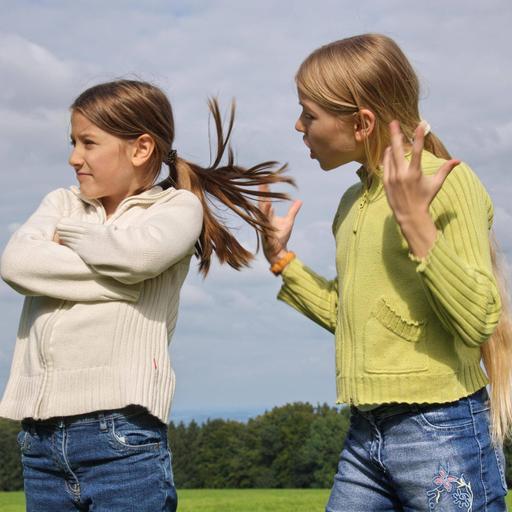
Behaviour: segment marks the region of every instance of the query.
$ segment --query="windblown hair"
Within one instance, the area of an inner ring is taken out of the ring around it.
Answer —
[[[388,125],[394,119],[398,120],[405,138],[411,141],[415,130],[421,120],[419,112],[419,81],[414,70],[402,51],[391,38],[379,34],[364,34],[333,42],[319,48],[310,54],[300,66],[296,75],[296,83],[301,94],[318,104],[327,111],[341,116],[356,115],[364,107],[375,113],[375,129],[365,141],[366,172],[376,173],[385,148],[390,144]],[[490,382],[492,432],[494,441],[500,443],[510,435],[512,424],[512,317],[509,309],[508,290],[503,275],[503,265],[500,261],[496,240],[490,232],[490,247],[494,270],[502,302],[502,312],[499,323],[491,337],[482,345],[482,357]],[[450,154],[438,137],[430,131],[425,137],[424,148],[436,156],[450,160]]]
[[[204,214],[203,228],[196,246],[196,255],[199,259],[199,269],[206,277],[211,264],[211,256],[214,251],[221,263],[227,263],[237,270],[249,265],[254,255],[240,244],[216,212],[215,200],[238,215],[256,231],[258,249],[261,235],[271,236],[274,230],[253,200],[262,197],[273,199],[288,199],[285,193],[260,191],[256,188],[261,184],[294,183],[291,178],[283,175],[286,165],[279,168],[276,161],[268,161],[246,168],[236,165],[229,142],[234,122],[235,107],[233,102],[225,136],[222,119],[217,101],[213,98],[208,103],[214,121],[217,135],[217,149],[214,162],[207,168],[178,157],[169,158],[175,136],[175,130],[172,109],[168,99],[161,89],[146,82],[131,80],[119,80],[96,85],[83,92],[71,105],[71,110],[80,113],[99,128],[121,139],[133,140],[144,134],[150,135],[156,144],[148,163],[146,184],[138,193],[153,186],[161,172],[162,163],[169,165],[169,175],[160,185],[165,188],[171,186],[191,191],[201,200]],[[220,165],[226,152],[228,157],[226,165]]]
[[[495,441],[500,443],[511,437],[512,415],[512,315],[510,308],[509,289],[505,275],[506,266],[493,231],[490,232],[490,247],[494,274],[499,288],[502,307],[502,311],[498,325],[489,339],[482,347],[482,355],[484,363],[491,385],[490,395],[491,403],[492,435]]]

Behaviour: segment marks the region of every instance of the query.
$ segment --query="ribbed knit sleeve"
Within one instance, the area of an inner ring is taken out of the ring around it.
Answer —
[[[137,301],[140,292],[138,286],[125,286],[112,279],[100,276],[73,251],[53,241],[56,225],[63,214],[66,190],[58,189],[48,194],[34,214],[13,235],[7,245],[1,258],[0,271],[3,280],[19,293],[30,296],[45,296],[65,300],[86,302],[123,300],[133,302]]]
[[[283,284],[278,294],[277,298],[288,304],[318,324],[331,332],[335,333],[338,302],[338,288],[337,279],[331,280],[330,281],[320,276],[304,265],[299,259],[295,258],[285,268],[282,273]]]
[[[99,274],[111,277],[122,283],[133,284],[155,277],[185,257],[193,253],[195,244],[201,232],[203,219],[201,203],[195,195],[185,190],[179,190],[168,201],[154,204],[148,209],[144,219],[135,226],[120,227],[115,224],[94,224],[67,218],[61,219],[57,226],[57,232],[62,243],[74,251]]]
[[[425,285],[431,304],[445,327],[451,332],[458,335],[468,346],[477,346],[487,340],[494,330],[498,322],[501,310],[501,301],[493,273],[490,252],[489,235],[490,223],[492,219],[492,205],[485,189],[471,169],[462,163],[451,172],[433,202],[430,210],[439,231],[435,243],[425,258],[419,259],[410,254],[411,259],[418,263],[417,270]]]

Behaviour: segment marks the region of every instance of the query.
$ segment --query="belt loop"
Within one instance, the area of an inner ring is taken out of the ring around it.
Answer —
[[[100,421],[100,429],[102,432],[106,432],[108,429],[107,422],[104,413],[100,413],[99,412],[98,417]]]

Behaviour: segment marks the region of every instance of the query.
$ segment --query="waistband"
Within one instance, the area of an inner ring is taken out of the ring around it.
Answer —
[[[413,403],[415,404],[399,403],[383,404],[370,409],[359,408],[355,406],[351,406],[351,413],[360,415],[368,419],[375,421],[383,420],[396,415],[410,413],[416,413],[423,407],[430,407],[435,405],[448,406],[464,401],[468,402],[473,412],[480,412],[489,408],[489,398],[486,387],[484,387],[468,396],[460,398],[458,401],[436,404],[423,404]]]
[[[127,418],[143,414],[149,414],[146,408],[138,405],[130,405],[120,409],[95,411],[82,414],[69,416],[47,418],[49,419],[38,420],[31,418],[26,418],[22,420],[22,425],[31,426],[47,426],[51,427],[58,426],[60,427],[75,424],[81,424],[97,422],[103,422],[121,417]]]

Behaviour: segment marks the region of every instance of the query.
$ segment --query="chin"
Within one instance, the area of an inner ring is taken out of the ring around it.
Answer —
[[[322,170],[327,171],[331,170],[339,166],[322,162],[319,161],[319,164]]]
[[[88,190],[87,187],[84,187],[80,186],[79,189],[81,194],[86,198],[91,200],[99,198],[98,197],[98,195],[93,192],[95,191]]]

